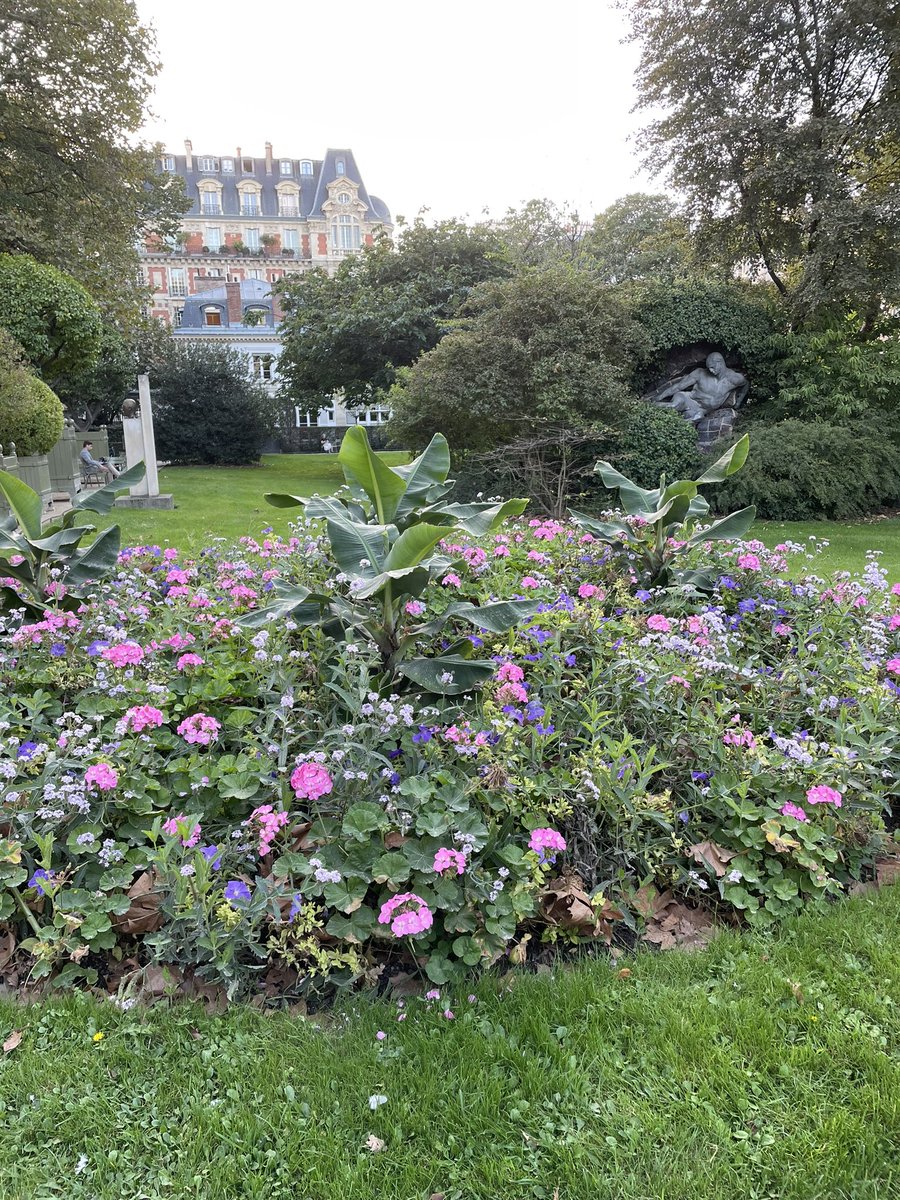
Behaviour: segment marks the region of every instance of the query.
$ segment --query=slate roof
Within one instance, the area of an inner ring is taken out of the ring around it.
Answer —
[[[186,216],[190,218],[200,217],[210,220],[240,216],[240,197],[237,186],[242,180],[253,179],[261,185],[260,216],[289,220],[293,218],[279,217],[277,184],[289,181],[296,183],[300,188],[299,219],[323,219],[321,204],[328,197],[327,184],[340,176],[335,164],[343,160],[345,175],[359,185],[359,197],[368,209],[368,220],[390,222],[390,211],[384,202],[368,193],[350,149],[328,149],[324,160],[288,159],[283,156],[273,157],[272,174],[266,174],[266,159],[247,156],[192,154],[192,168],[187,170],[187,156],[166,154],[175,162],[174,173],[183,179],[191,207]],[[198,184],[203,179],[212,179],[222,184],[222,214],[206,214],[201,211]],[[200,158],[213,157],[219,165],[218,171],[200,171],[199,166]],[[232,174],[221,171],[222,158],[231,158],[236,168]],[[291,175],[281,175],[281,161],[290,161],[293,167]],[[300,174],[301,161],[312,162],[312,174]],[[242,168],[244,161],[252,161],[253,172],[245,172]]]

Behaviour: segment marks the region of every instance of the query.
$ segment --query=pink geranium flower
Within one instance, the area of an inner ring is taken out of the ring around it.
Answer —
[[[162,831],[169,836],[175,836],[186,833],[187,837],[182,836],[181,845],[186,848],[193,848],[199,842],[201,834],[201,825],[197,824],[189,831],[182,825],[185,820],[185,814],[180,813],[176,816],[168,819],[162,826]]]
[[[529,841],[529,849],[536,853],[540,862],[554,863],[557,856],[556,852],[565,850],[567,845],[566,841],[560,833],[550,828],[539,828],[532,831]]]
[[[836,789],[826,785],[819,785],[809,789],[806,794],[807,801],[812,805],[825,804],[830,804],[837,808],[842,806],[842,793]]]
[[[118,777],[116,772],[108,763],[101,762],[88,767],[85,774],[85,784],[89,787],[95,787],[102,791],[111,791],[118,785]]]
[[[123,721],[126,729],[130,727],[135,732],[140,732],[147,728],[158,727],[162,725],[164,720],[163,713],[152,705],[141,705],[133,707],[126,712]]]
[[[199,713],[181,721],[176,730],[188,743],[195,744],[210,745],[217,735],[221,727],[217,720],[205,714]]]
[[[145,656],[142,647],[134,642],[126,642],[106,647],[101,652],[101,657],[117,668],[140,664]]]
[[[780,810],[782,815],[793,818],[800,822],[807,822],[807,817],[805,812],[802,808],[791,802],[786,802]]]
[[[896,657],[887,661],[885,665],[886,672],[900,676],[900,657]]]
[[[318,763],[311,761],[306,761],[298,765],[293,772],[290,780],[291,786],[298,798],[316,801],[322,796],[331,793],[333,789],[333,781],[327,770]]]
[[[455,869],[457,875],[464,875],[466,867],[466,857],[464,853],[454,849],[442,847],[435,853],[433,868],[436,873],[442,875],[447,871]]]
[[[176,667],[179,671],[183,671],[191,667],[198,667],[204,664],[204,659],[199,655],[195,653],[185,653],[179,657],[176,663]]]
[[[655,632],[668,633],[671,631],[671,625],[668,619],[664,616],[660,614],[652,614],[647,619],[647,628]]]
[[[413,893],[405,893],[394,896],[384,903],[378,917],[379,924],[389,924],[392,933],[396,936],[413,936],[430,928],[433,923],[433,914],[425,901]]]

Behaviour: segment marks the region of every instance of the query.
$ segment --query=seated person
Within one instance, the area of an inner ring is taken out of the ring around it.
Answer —
[[[119,472],[109,464],[96,461],[92,455],[92,441],[84,441],[82,449],[79,456],[81,464],[81,468],[84,473],[93,473],[101,475],[108,483],[119,476]]]

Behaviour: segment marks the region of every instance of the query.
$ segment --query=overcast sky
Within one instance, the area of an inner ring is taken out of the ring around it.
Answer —
[[[535,197],[546,197],[589,216],[628,192],[651,187],[628,140],[639,120],[631,114],[636,47],[621,44],[626,24],[611,0],[457,0],[450,6],[430,0],[394,0],[386,4],[349,0],[327,5],[304,4],[302,0],[267,0],[259,5],[232,0],[136,0],[142,16],[156,27],[162,65],[147,136],[180,153],[188,136],[196,153],[231,154],[237,148],[261,157],[265,140],[273,142],[275,156],[320,158],[328,147],[352,148],[367,187],[386,202],[394,215],[412,216],[427,207],[432,217],[496,215]]]

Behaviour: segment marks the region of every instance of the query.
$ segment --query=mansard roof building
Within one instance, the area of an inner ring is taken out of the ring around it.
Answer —
[[[233,155],[195,155],[190,141],[185,141],[183,154],[162,154],[159,168],[181,177],[191,203],[175,245],[166,245],[152,235],[145,240],[141,255],[145,286],[151,291],[150,313],[177,330],[183,323],[187,298],[252,279],[270,285],[287,275],[318,267],[332,273],[343,258],[372,243],[378,231],[392,231],[391,215],[385,203],[367,190],[351,149],[329,149],[322,159],[276,158],[268,141],[262,158],[246,156],[239,147]],[[188,320],[193,327],[197,313],[208,307],[213,321],[217,307],[190,304]]]

